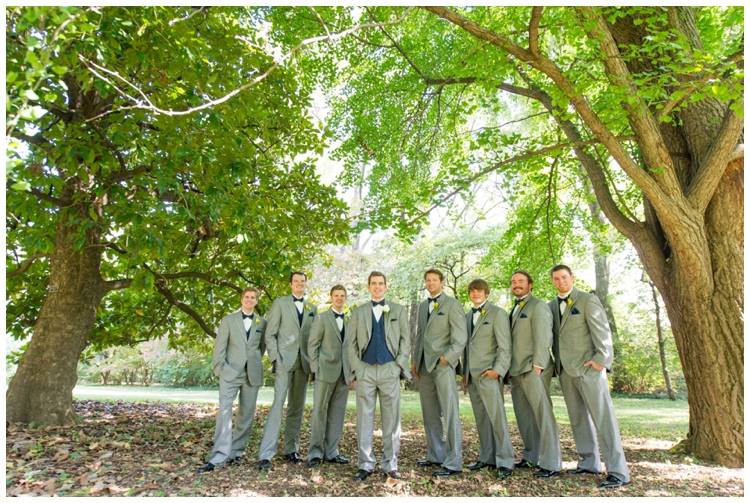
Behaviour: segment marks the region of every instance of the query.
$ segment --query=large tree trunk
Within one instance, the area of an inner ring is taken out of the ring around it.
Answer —
[[[56,235],[55,251],[52,255],[48,292],[35,325],[31,341],[19,364],[17,372],[11,381],[6,396],[6,420],[12,422],[33,422],[43,424],[65,424],[74,418],[72,407],[72,390],[77,380],[77,364],[95,322],[97,306],[106,292],[100,274],[101,248],[88,246],[96,241],[96,232],[93,225],[86,235],[86,244],[81,250],[75,247],[77,220],[86,219],[86,212],[80,206],[61,210]]]

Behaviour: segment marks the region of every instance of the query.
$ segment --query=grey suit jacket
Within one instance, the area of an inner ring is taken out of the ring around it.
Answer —
[[[386,345],[400,368],[403,376],[410,380],[409,360],[410,340],[408,314],[404,307],[386,300],[386,305],[391,311],[383,313],[385,330]],[[355,308],[347,327],[347,344],[350,367],[355,374],[361,371],[365,364],[361,359],[370,341],[372,334],[372,304],[368,301]]]
[[[265,332],[265,342],[267,347],[269,358],[272,362],[277,362],[277,368],[289,371],[295,363],[298,352],[301,353],[303,371],[310,373],[309,360],[307,352],[309,333],[317,308],[306,300],[304,304],[303,319],[301,328],[298,319],[298,312],[290,295],[275,299],[267,316],[267,326]]]
[[[587,369],[583,364],[586,360],[592,360],[611,370],[613,351],[611,334],[606,314],[600,301],[595,295],[583,292],[574,288],[568,299],[569,303],[561,320],[557,298],[552,299],[548,304],[553,316],[553,332],[554,336],[553,347],[556,369],[559,376],[562,367],[568,374],[575,377],[582,376]]]
[[[510,366],[511,358],[511,341],[509,317],[506,311],[493,303],[487,302],[484,307],[486,313],[480,316],[471,332],[472,312],[466,313],[466,330],[469,336],[464,357],[464,364],[465,372],[469,372],[473,379],[478,379],[485,370],[491,369],[498,373],[501,380],[506,374]]]
[[[265,347],[263,334],[267,324],[265,320],[256,312],[249,339],[246,335],[240,309],[226,316],[222,320],[218,329],[213,355],[213,370],[215,374],[225,380],[230,381],[234,379],[246,368],[249,383],[258,386],[263,385],[263,366],[261,360]]]
[[[534,365],[543,369],[548,367],[551,363],[551,357],[550,353],[553,340],[552,327],[552,316],[548,307],[544,302],[529,294],[512,315],[511,323],[512,351],[511,367],[509,372],[512,377],[531,371]]]
[[[348,331],[347,322],[344,323],[344,339],[341,335],[332,310],[328,310],[316,316],[311,326],[308,344],[308,352],[311,370],[315,375],[316,380],[332,383],[337,382],[343,370],[344,377],[347,384],[351,382],[352,378],[348,358],[343,348]]]
[[[424,358],[425,367],[429,373],[435,368],[440,356],[445,356],[451,366],[455,368],[463,354],[467,339],[464,317],[464,310],[456,299],[444,293],[439,296],[437,310],[428,316],[429,304],[428,300],[423,301],[419,306],[417,330],[417,336],[413,355],[415,366],[419,372],[421,360]]]

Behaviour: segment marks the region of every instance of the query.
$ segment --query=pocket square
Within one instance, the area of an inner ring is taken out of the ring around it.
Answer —
[[[309,314],[310,317],[313,317],[314,315],[313,311],[312,313],[311,311]]]
[[[444,315],[444,313],[442,312],[438,312],[438,315]]]
[[[525,313],[521,313],[519,317],[520,318],[528,318],[528,317]]]
[[[491,324],[487,321],[485,321],[481,324],[486,325]]]
[[[397,319],[390,319],[391,322],[399,321]]]
[[[580,311],[575,307],[573,307],[571,311],[571,315],[575,315],[580,314]]]
[[[263,329],[259,328],[255,331],[257,332],[261,332],[262,330]]]

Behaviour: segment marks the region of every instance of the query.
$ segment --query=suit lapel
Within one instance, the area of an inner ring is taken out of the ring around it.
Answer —
[[[486,312],[482,315],[480,311],[480,317],[478,318],[471,335],[472,339],[476,333],[478,328],[486,318],[489,313],[487,304],[482,309]],[[471,314],[472,318],[473,316],[473,312],[469,314]]]
[[[246,332],[244,326],[241,310],[234,313],[232,318],[232,322],[235,326],[235,330],[229,332],[231,333],[234,332],[244,337],[240,340],[246,341],[247,337],[245,337]]]
[[[365,327],[366,329],[368,344],[372,336],[372,321],[373,317],[372,304],[368,302],[365,306],[364,310],[366,314],[364,317]]]
[[[574,288],[571,292],[568,298],[571,302],[569,303],[566,302],[566,308],[561,320],[560,325],[561,330],[569,317],[572,310],[576,302],[578,296],[577,294],[577,290]],[[559,303],[558,305],[558,313],[559,311]]]
[[[298,312],[294,303],[291,295],[285,297],[287,306],[287,312],[288,310],[290,316],[293,316],[294,321],[298,320]],[[296,326],[300,326],[298,322]]]
[[[425,332],[432,322],[437,315],[440,310],[440,302],[438,302],[438,308],[434,312],[430,312],[430,304],[428,300],[425,303],[426,306],[425,311],[426,323],[425,328]]]
[[[518,305],[520,306],[512,316],[511,327],[511,329],[513,329],[517,320],[520,316],[520,315],[525,309],[528,304],[530,299],[531,299],[531,295],[528,295],[522,302],[522,303]]]
[[[333,329],[335,333],[339,336],[339,340],[341,340],[341,335],[333,312],[330,308],[329,311],[323,315],[328,321],[329,326]]]

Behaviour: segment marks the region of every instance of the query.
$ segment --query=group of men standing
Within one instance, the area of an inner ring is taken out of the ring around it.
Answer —
[[[240,462],[251,428],[258,390],[262,382],[262,354],[266,350],[275,372],[274,398],[265,426],[258,454],[258,469],[269,470],[277,451],[284,402],[288,399],[285,425],[284,458],[291,463],[301,463],[299,441],[307,384],[312,373],[315,378],[308,465],[315,466],[325,462],[350,463],[337,449],[343,430],[348,390],[355,390],[357,406],[358,469],[353,479],[364,481],[377,466],[372,444],[376,398],[380,405],[383,445],[380,468],[387,476],[399,480],[398,459],[400,440],[400,380],[415,378],[420,397],[426,440],[426,457],[416,462],[423,467],[434,466],[433,477],[451,477],[463,472],[462,442],[457,375],[462,375],[461,388],[469,394],[479,436],[479,459],[466,467],[471,471],[490,467],[501,480],[518,468],[536,468],[535,478],[559,477],[562,465],[559,434],[549,394],[552,375],[558,375],[580,459],[570,474],[601,473],[600,446],[608,474],[599,487],[620,487],[630,480],[605,374],[612,364],[612,341],[606,315],[597,296],[575,289],[571,269],[562,264],[553,268],[550,276],[559,296],[546,304],[532,295],[533,281],[527,271],[515,271],[510,280],[515,303],[509,312],[487,300],[491,291],[486,281],[477,278],[467,286],[472,309],[466,314],[459,301],[443,292],[443,272],[433,268],[423,273],[428,298],[419,305],[416,340],[412,352],[407,309],[386,299],[386,275],[374,270],[367,278],[371,299],[349,312],[346,307],[346,289],[338,284],[330,290],[331,308],[321,313],[304,298],[307,275],[297,271],[290,275],[291,295],[274,300],[266,321],[254,311],[259,291],[249,287],[242,294],[242,308],[221,320],[214,353],[214,370],[220,379],[220,400],[213,448],[208,462],[197,470],[205,473],[220,465]],[[523,443],[521,459],[516,462],[505,415],[503,388],[509,382],[513,406]],[[239,392],[239,410],[232,430],[232,404]]]

